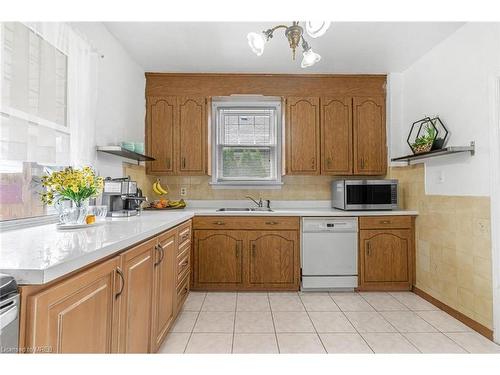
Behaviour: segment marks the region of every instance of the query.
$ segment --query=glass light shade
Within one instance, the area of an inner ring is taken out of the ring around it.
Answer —
[[[311,48],[306,51],[303,52],[303,58],[301,63],[301,67],[304,68],[308,67],[313,65],[321,60],[321,56],[320,55],[316,53],[315,53]]]
[[[265,36],[261,33],[250,32],[247,36],[248,42],[249,45],[252,50],[257,56],[261,56],[263,54],[266,41],[266,40]]]
[[[307,21],[306,24],[306,31],[311,38],[316,38],[321,36],[325,34],[328,29],[330,25],[330,21]]]

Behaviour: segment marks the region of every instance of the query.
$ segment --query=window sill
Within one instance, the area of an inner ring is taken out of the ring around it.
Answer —
[[[283,184],[282,182],[262,183],[263,182],[255,183],[241,183],[219,182],[210,182],[209,184],[212,188],[216,190],[221,189],[231,189],[238,190],[246,189],[244,190],[253,189],[257,189],[261,190],[268,189],[281,189]]]

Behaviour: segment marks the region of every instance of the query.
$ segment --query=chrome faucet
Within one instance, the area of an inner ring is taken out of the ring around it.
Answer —
[[[246,196],[246,198],[251,200],[260,208],[264,207],[263,206],[263,203],[262,198],[259,198],[259,201],[255,200],[254,198],[250,196]]]
[[[258,201],[252,197],[250,196],[246,196],[246,198],[252,200],[258,207],[259,208],[264,208],[264,202],[265,201],[266,203],[266,208],[270,210],[271,206],[270,208],[271,201],[267,199],[266,200],[263,201],[263,200],[260,196]]]

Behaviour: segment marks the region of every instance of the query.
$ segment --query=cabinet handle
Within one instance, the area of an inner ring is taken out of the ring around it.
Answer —
[[[330,157],[328,157],[327,160],[327,167],[330,168],[331,166],[332,161]]]
[[[217,222],[213,222],[213,224],[218,225],[225,225],[225,222],[221,221],[215,221]]]
[[[186,233],[181,236],[181,242],[184,242],[187,238],[188,240],[189,234],[189,233],[190,232]]]
[[[370,241],[367,241],[367,256],[370,256],[371,254],[371,248]]]
[[[166,159],[167,169],[170,169],[171,167],[171,161],[170,157],[167,157]]]
[[[252,255],[255,259],[256,255],[256,245],[254,242],[252,245]]]
[[[235,253],[236,258],[239,258],[240,254],[241,242],[237,242],[236,244]]]
[[[181,267],[185,267],[188,266],[189,262],[189,261],[187,258],[181,265]]]
[[[389,224],[392,222],[389,220],[384,220],[380,221],[380,224]]]
[[[315,158],[314,157],[311,159],[311,163],[312,169],[315,169]]]
[[[119,276],[120,276],[121,282],[121,287],[118,293],[115,294],[115,298],[117,298],[122,294],[124,287],[125,283],[124,276],[122,271],[118,266],[116,270],[116,271]]]
[[[272,221],[266,221],[265,224],[268,225],[278,225],[279,223],[280,222]]]
[[[160,256],[159,260],[155,263],[154,262],[154,266],[158,266],[163,260],[164,256],[164,249],[161,245],[157,245],[155,246],[156,250],[160,252]]]
[[[182,168],[184,169],[186,166],[186,158],[184,157],[182,157]]]
[[[364,169],[364,158],[361,158],[361,169]]]

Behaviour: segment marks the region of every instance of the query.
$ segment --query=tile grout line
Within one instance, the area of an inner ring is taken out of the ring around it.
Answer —
[[[203,305],[205,302],[207,295],[206,291],[201,304],[200,307],[200,308],[197,314],[197,316],[195,320],[195,322],[191,330],[189,337],[187,341],[184,349],[183,354],[185,354],[188,346],[192,337],[194,330],[195,327],[199,317],[202,310]]]
[[[234,349],[234,345],[235,329],[236,316],[237,312],[237,308],[238,302],[239,292],[236,292],[236,298],[234,310],[233,327],[232,334],[231,353],[231,354],[235,354],[233,353]]]
[[[328,354],[328,352],[320,336],[314,323],[309,314],[309,312],[306,307],[300,295],[297,292],[297,295],[302,304],[307,315],[311,323],[318,338],[324,350],[325,354]]]
[[[362,335],[361,332],[360,333],[354,324],[353,324],[343,310],[337,305],[344,316],[347,320],[353,327],[357,333],[366,344],[371,351],[372,351],[372,354],[376,354],[375,353],[374,349],[373,349]],[[330,293],[329,294],[330,298],[333,300],[334,300]],[[362,296],[359,297],[362,298]],[[336,303],[335,300],[334,303]],[[321,340],[321,337],[320,338]]]
[[[374,309],[377,314],[391,326],[395,329],[396,333],[397,333],[413,347],[417,350],[418,353],[423,353],[409,340],[391,323],[374,307],[369,301],[360,294],[358,293],[360,296],[362,298]],[[389,294],[390,293],[385,292],[393,298],[399,303],[404,306],[407,310],[411,311],[404,305],[399,302],[396,298]],[[405,310],[398,310],[401,311],[407,311]],[[397,310],[391,310],[394,311],[399,311]]]
[[[277,347],[278,351],[278,354],[281,354],[281,351],[279,345],[275,323],[274,318],[274,313],[272,309],[271,303],[270,301],[269,292],[266,293],[270,311],[273,324],[274,334]]]

